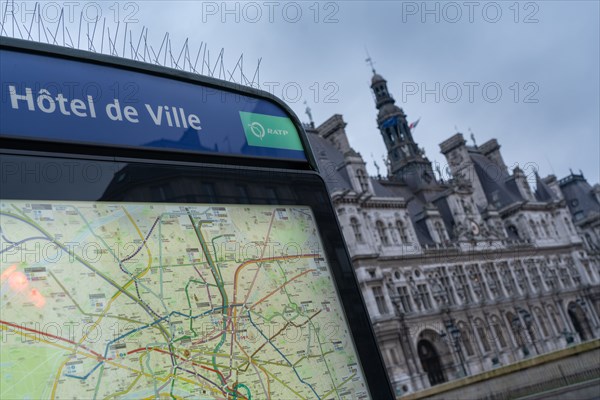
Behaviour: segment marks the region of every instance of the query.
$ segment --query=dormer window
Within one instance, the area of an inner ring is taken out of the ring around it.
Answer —
[[[358,169],[356,172],[356,176],[361,190],[363,192],[368,191],[369,187],[368,182],[368,178],[365,173],[362,169]]]

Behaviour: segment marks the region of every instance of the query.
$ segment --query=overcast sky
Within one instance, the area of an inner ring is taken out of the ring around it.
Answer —
[[[439,152],[439,143],[459,131],[469,140],[471,130],[479,144],[496,137],[501,145],[505,161],[511,167],[518,164],[530,171],[536,166],[542,176],[554,173],[559,179],[581,168],[591,185],[600,181],[600,20],[599,1],[479,2],[342,1],[338,2],[251,2],[149,1],[133,2],[71,3],[74,32],[82,10],[92,17],[96,11],[91,5],[101,4],[103,16],[110,22],[127,22],[134,35],[145,26],[149,28],[148,40],[157,47],[166,31],[170,33],[174,50],[188,38],[194,47],[205,41],[214,55],[224,46],[226,67],[233,68],[240,54],[244,54],[246,75],[252,75],[258,59],[262,58],[260,80],[261,86],[286,101],[303,121],[308,121],[303,102],[307,101],[317,126],[336,112],[344,116],[351,145],[364,156],[371,174],[375,174],[373,159],[381,166],[385,148],[375,122],[376,112],[370,88],[371,68],[365,61],[367,48],[377,72],[387,78],[389,90],[408,116],[409,123],[421,118],[413,135],[431,161],[445,165],[444,157]]]

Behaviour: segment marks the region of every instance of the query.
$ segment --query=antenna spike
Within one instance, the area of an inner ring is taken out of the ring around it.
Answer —
[[[13,1],[13,7],[11,11],[12,18],[13,22],[13,37],[14,35],[14,27],[16,26],[17,29],[19,33],[19,37],[23,40],[23,36],[17,20],[16,19],[14,9],[14,0]]]
[[[69,27],[65,27],[65,29],[70,41],[70,46],[67,45],[67,47],[75,48],[73,47],[75,47],[73,38],[71,37],[70,32],[68,28]]]
[[[33,24],[35,20],[35,14],[37,9],[38,3],[36,2],[34,6],[34,10],[32,16],[32,18],[28,32],[28,40],[33,40],[33,38],[31,34],[31,32],[33,28]]]
[[[41,42],[41,31],[42,31],[41,27],[42,21],[40,13],[41,11],[41,7],[39,7],[38,10],[38,42]],[[44,28],[44,32],[45,34],[45,30]]]
[[[134,53],[135,50],[134,47],[132,39],[132,31],[130,28],[129,33],[129,42],[130,58],[134,60],[137,60],[137,53]]]
[[[97,14],[96,19],[94,22],[94,28],[93,30],[91,39],[89,43],[89,46],[95,51],[94,41],[97,27],[99,19],[99,14],[98,16]],[[88,25],[88,33],[89,31],[89,23]]]
[[[58,26],[60,26],[62,20],[62,33],[63,47],[66,47],[65,27],[64,14],[64,8],[61,8],[60,16],[59,17]]]
[[[11,14],[12,32],[12,36],[14,36],[14,31],[15,33],[14,26],[15,22],[14,9],[15,11],[14,4],[14,0],[11,0]],[[8,7],[8,4],[7,5]]]
[[[149,51],[148,53],[148,48],[147,37],[148,29],[147,27],[146,32],[144,35],[144,54],[143,61],[146,62],[146,55],[147,53],[149,57],[150,55]]]
[[[185,41],[183,46],[176,61],[175,62],[176,67],[180,66],[179,65],[179,62],[181,58],[184,53],[187,42],[188,39],[186,37],[186,41]],[[185,56],[184,59],[184,63],[182,67],[181,68],[183,71],[185,68]]]
[[[167,32],[166,36],[165,49],[163,60],[163,66],[166,66],[167,56],[168,52],[167,49],[169,48],[170,42],[170,34]]]
[[[80,49],[80,43],[81,33],[81,29],[83,17],[83,11],[81,11],[80,14],[79,24],[78,33],[78,39],[77,48]]]
[[[100,53],[103,53],[103,49],[105,29],[106,17],[103,18],[102,35],[101,46]]]
[[[118,56],[118,51],[116,47],[117,43],[118,36],[120,27],[120,20],[119,22],[118,20],[114,38],[113,40],[111,37],[111,45],[112,43],[111,51],[111,55]]]
[[[124,35],[123,42],[123,46],[122,57],[125,58],[126,44],[127,35],[128,29],[128,22],[125,23]]]
[[[5,23],[5,13],[1,11],[3,10],[0,7],[0,13],[2,13],[2,17],[0,21],[0,35],[3,35],[4,32],[7,37],[8,35],[8,33],[6,32],[4,27]]]
[[[259,58],[255,72],[252,79],[252,87],[255,87],[260,88],[260,74],[259,76],[261,61],[262,63],[262,58]],[[255,82],[256,79],[256,86],[254,86]]]
[[[206,44],[204,48],[203,57],[202,67],[201,74],[204,74],[204,69],[206,62],[207,44]],[[210,58],[210,54],[208,51],[208,58]],[[210,68],[209,71],[210,73]]]

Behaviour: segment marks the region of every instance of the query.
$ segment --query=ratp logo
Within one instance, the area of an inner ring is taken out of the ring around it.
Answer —
[[[240,119],[248,145],[260,147],[304,151],[298,132],[291,119],[287,117],[239,111]]]
[[[262,141],[265,136],[266,132],[264,127],[259,122],[255,121],[248,125],[252,134],[256,137]]]

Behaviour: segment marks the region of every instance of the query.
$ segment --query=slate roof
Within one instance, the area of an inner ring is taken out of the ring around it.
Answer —
[[[329,141],[313,133],[306,133],[315,158],[319,166],[319,169],[326,183],[327,188],[330,194],[340,190],[352,189],[351,183],[344,165],[345,163],[343,154]]]
[[[559,185],[571,213],[576,222],[589,217],[595,214],[600,214],[600,205],[597,201],[592,191],[592,188],[582,175],[572,174],[571,175],[559,181]]]
[[[538,201],[547,202],[552,202],[558,200],[556,195],[538,174],[536,170],[536,187],[535,196]]]
[[[387,82],[380,74],[374,73],[374,74],[371,80],[371,84],[373,85],[379,82]]]
[[[499,167],[493,162],[482,154],[471,152],[470,157],[473,162],[484,192],[489,203],[494,205],[498,209],[514,203],[519,202],[524,200],[519,192],[513,177],[508,174],[504,169]]]
[[[432,188],[415,192],[405,183],[370,177],[375,197],[403,198],[407,205],[407,210],[418,237],[419,242],[423,245],[434,244],[423,218],[423,213],[427,204],[433,204],[440,213],[450,237],[453,238],[454,219],[449,206],[447,197],[451,188],[448,184],[440,183]],[[471,146],[467,146],[469,156],[474,165],[475,170],[486,196],[488,203],[497,209],[525,201],[524,197],[519,192],[514,176],[509,174],[505,168],[499,166],[480,152],[478,148]],[[319,136],[314,130],[307,135],[320,169],[326,181],[327,186],[330,193],[340,190],[353,189],[345,167],[344,155],[329,141]],[[570,206],[572,213],[582,212],[585,218],[593,213],[600,213],[600,205],[596,200],[589,185],[582,176],[573,175],[560,181],[561,188],[567,201],[576,199],[577,206]],[[543,179],[536,174],[536,184],[535,199],[540,202],[553,202],[558,200],[557,196]]]

